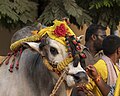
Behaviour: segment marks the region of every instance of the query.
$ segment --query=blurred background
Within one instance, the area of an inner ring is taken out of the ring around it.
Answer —
[[[64,18],[69,21],[69,25],[73,31],[74,31],[77,36],[82,35],[84,35],[87,27],[91,24],[93,24],[91,23],[100,24],[107,27],[107,29],[106,31],[108,35],[111,34],[115,34],[119,36],[120,36],[120,23],[119,25],[120,17],[120,13],[119,15],[120,9],[120,0],[0,0],[0,55],[5,56],[3,55],[7,55],[7,53],[11,50],[9,49],[11,42],[11,38],[16,31],[26,26],[33,25],[37,25],[38,22],[46,26],[52,25],[53,20],[56,19],[61,20]],[[84,40],[80,43],[84,44],[85,43]]]

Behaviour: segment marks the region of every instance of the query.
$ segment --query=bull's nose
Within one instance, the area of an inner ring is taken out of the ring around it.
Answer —
[[[78,83],[83,82],[84,83],[88,82],[88,78],[85,72],[78,72],[78,73],[73,75],[75,82]]]

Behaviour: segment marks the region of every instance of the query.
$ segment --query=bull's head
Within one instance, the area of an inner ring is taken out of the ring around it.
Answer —
[[[67,28],[68,29],[64,29],[64,25],[60,25],[63,29],[61,29],[58,27],[54,30],[52,30],[48,28],[47,30],[45,28],[44,34],[46,35],[42,35],[41,39],[40,37],[40,42],[25,42],[22,44],[26,46],[26,45],[40,53],[42,56],[46,58],[49,64],[53,69],[52,71],[58,72],[61,73],[66,69],[68,70],[66,74],[65,80],[67,84],[69,87],[73,86],[77,83],[84,82],[88,81],[88,79],[85,71],[83,67],[83,63],[82,65],[80,61],[84,58],[82,56],[83,55],[80,43],[77,37],[75,37],[74,33],[70,34],[71,35],[64,33],[57,33],[58,30],[67,31],[70,33],[71,30]],[[55,34],[49,32],[48,31],[51,31],[55,33]],[[57,37],[53,35],[55,35],[56,33]],[[43,34],[42,32],[39,34]],[[81,38],[82,37],[78,38],[81,39]],[[64,24],[63,22],[62,24]],[[82,53],[82,55],[80,54]],[[61,36],[63,37],[60,37]]]

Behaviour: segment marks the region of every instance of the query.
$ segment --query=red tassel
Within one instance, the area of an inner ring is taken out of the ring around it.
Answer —
[[[11,57],[10,55],[7,59],[7,61],[5,63],[7,66]]]
[[[5,64],[8,65],[10,59],[13,54],[14,53],[9,52],[7,56],[8,56],[6,60]]]
[[[69,57],[72,57],[72,55],[70,51],[68,54]]]
[[[77,48],[75,49],[80,50],[80,47],[78,46],[75,47]]]
[[[13,69],[13,66],[15,65],[11,64],[10,65],[10,69]]]
[[[19,59],[16,64],[16,67],[15,67],[18,71],[19,67]]]
[[[80,42],[79,44],[78,42],[78,46],[81,46]]]
[[[22,52],[22,48],[20,48],[20,52],[19,53],[20,55],[17,61],[15,69],[16,68],[18,71],[19,67],[19,62]]]
[[[9,70],[12,74],[13,70],[13,69],[9,69]]]
[[[77,44],[76,40],[71,41],[76,45]]]
[[[10,66],[9,70],[12,74],[13,70],[14,64],[12,64],[14,63],[10,64]]]
[[[17,55],[17,51],[15,51],[14,54],[13,61],[12,59],[12,64],[10,64],[10,68],[9,71],[12,72],[13,72],[14,65],[16,56]]]
[[[86,58],[86,55],[83,53],[80,54],[82,58]]]

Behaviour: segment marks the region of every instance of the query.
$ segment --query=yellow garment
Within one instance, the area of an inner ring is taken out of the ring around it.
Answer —
[[[106,63],[101,59],[95,64],[94,65],[95,67],[98,72],[98,74],[99,72],[101,76],[106,83],[107,81],[108,75]],[[90,79],[90,82],[85,86],[90,90],[97,96],[102,96],[101,92],[100,91],[92,79]],[[115,68],[118,75],[119,71],[116,66]]]
[[[115,89],[114,96],[120,96],[120,72],[117,80]]]

